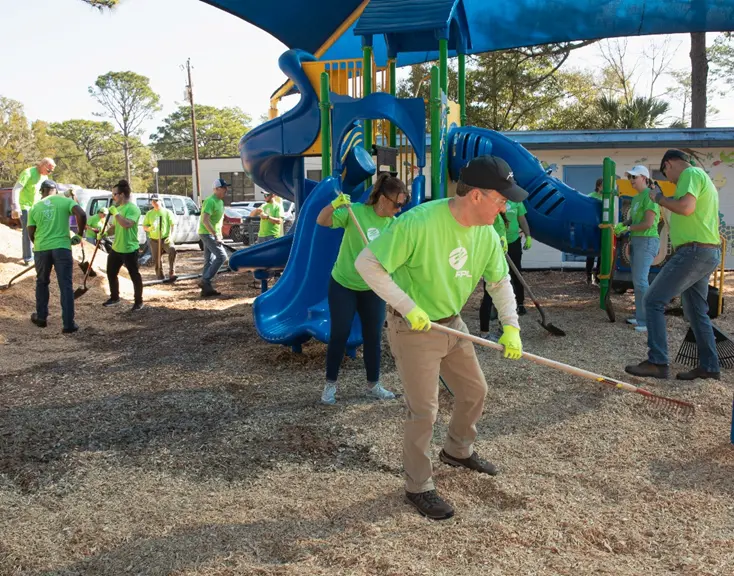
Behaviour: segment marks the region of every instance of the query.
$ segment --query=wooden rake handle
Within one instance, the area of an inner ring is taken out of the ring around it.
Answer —
[[[637,386],[556,361],[523,351],[522,357],[532,362],[607,385],[630,392],[638,393],[652,400],[665,403],[670,407],[682,410],[687,413],[692,414],[695,409],[694,405],[688,402],[659,396]],[[501,351],[505,350],[504,346],[492,341],[459,331],[437,323],[431,322],[431,329],[473,342],[479,345]]]

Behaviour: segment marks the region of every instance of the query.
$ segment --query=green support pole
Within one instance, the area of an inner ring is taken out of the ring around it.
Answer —
[[[439,58],[440,80],[440,86],[444,93],[448,93],[448,39],[441,39],[439,42]]]
[[[372,93],[372,46],[363,46],[363,92],[362,97],[364,98]],[[364,147],[371,153],[373,141],[372,128],[372,121],[364,119]]]
[[[466,114],[466,73],[465,64],[466,66],[465,54],[460,53],[458,56],[458,94],[460,109],[460,118],[461,126],[466,126],[467,121]]]
[[[600,308],[605,309],[604,304],[607,292],[611,289],[609,278],[611,273],[612,268],[615,264],[612,258],[613,232],[612,227],[614,223],[614,211],[616,191],[616,163],[608,157],[603,160],[602,219],[601,240],[600,281]]]
[[[431,112],[430,116],[431,128],[431,196],[432,200],[443,198],[443,192],[441,188],[441,180],[440,143],[441,137],[440,131],[441,109],[441,92],[438,67],[434,66],[431,69],[431,93],[430,106]]]
[[[396,59],[390,59],[389,62],[390,93],[392,96],[396,96]],[[395,148],[397,141],[397,128],[395,124],[391,122],[390,125],[389,146]]]
[[[331,137],[330,114],[331,107],[330,100],[330,93],[329,76],[327,72],[322,72],[320,76],[320,102],[319,106],[321,111],[321,134],[322,156],[322,179],[331,175]]]

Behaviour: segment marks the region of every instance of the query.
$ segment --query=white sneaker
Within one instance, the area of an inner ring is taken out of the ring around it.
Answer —
[[[337,402],[335,396],[337,387],[335,383],[327,382],[322,393],[321,400],[322,404],[329,405],[333,405]]]
[[[381,400],[390,400],[395,398],[395,394],[386,389],[378,382],[374,387],[368,388],[366,392],[367,396],[375,398]]]
[[[635,326],[637,326],[638,322],[637,322],[636,318],[633,317],[631,318],[626,319],[626,323]]]
[[[647,332],[647,327],[645,326],[636,325],[635,328],[635,330],[636,332],[645,333]]]

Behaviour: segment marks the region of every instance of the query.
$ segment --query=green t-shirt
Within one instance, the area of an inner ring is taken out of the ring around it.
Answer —
[[[56,249],[71,249],[70,225],[69,218],[72,213],[72,207],[76,205],[75,201],[62,195],[52,194],[38,201],[30,210],[28,217],[28,226],[35,226],[34,245],[34,251],[38,252]]]
[[[162,231],[162,236],[164,239],[168,238],[171,232],[171,229],[174,224],[174,220],[172,212],[165,207],[161,207],[159,211],[154,209],[146,213],[143,223],[144,226],[152,227],[148,233],[151,239],[157,240],[161,238],[160,232]],[[159,223],[161,227],[161,231],[159,231]]]
[[[282,235],[282,221],[280,224],[276,224],[269,220],[261,219],[258,235],[260,237],[278,237]],[[264,204],[260,207],[262,211],[270,217],[275,218],[282,218],[282,205],[274,200],[273,202]]]
[[[213,194],[206,198],[202,206],[202,211],[199,222],[198,233],[206,235],[211,234],[204,225],[203,222],[203,214],[210,214],[210,222],[214,229],[217,235],[221,235],[223,215],[224,215],[224,203],[222,199],[217,198],[215,194]]]
[[[460,313],[482,276],[490,283],[498,282],[508,274],[508,266],[497,234],[492,226],[465,227],[458,223],[451,213],[448,198],[423,204],[407,212],[370,244],[369,248],[393,279],[433,321]]]
[[[500,214],[498,214],[495,219],[493,226],[494,230],[497,232],[498,236],[506,238],[507,234],[507,229],[504,220]]]
[[[650,228],[640,231],[630,231],[630,236],[645,237],[651,237],[655,238],[659,237],[658,231],[658,227],[660,215],[660,207],[650,197],[650,189],[648,188],[632,197],[629,215],[631,224],[634,225],[642,223],[645,218],[645,214],[648,210],[655,212],[654,223]]]
[[[603,193],[594,191],[588,194],[588,197],[596,199],[601,201],[602,199],[602,194]]]
[[[696,207],[693,213],[688,217],[670,212],[670,235],[671,243],[674,248],[683,244],[691,242],[696,242],[708,244],[720,244],[719,227],[719,198],[717,189],[709,177],[703,169],[696,167],[689,167],[681,173],[676,188],[674,198],[678,200],[690,192],[696,199]]]
[[[336,262],[332,271],[332,277],[341,285],[354,291],[366,291],[370,289],[355,268],[354,263],[357,257],[364,247],[364,242],[359,231],[352,221],[348,211],[344,206],[333,212],[331,228],[341,228],[345,230]],[[355,203],[351,205],[355,216],[365,234],[370,242],[379,237],[382,232],[394,222],[395,217],[381,217],[376,214],[373,206],[369,206],[359,203]]]
[[[140,210],[134,202],[129,202],[118,207],[118,215],[133,221],[134,225],[129,228],[125,228],[118,223],[115,216],[110,217],[114,222],[114,238],[112,248],[114,251],[123,254],[135,252],[139,249],[138,232],[138,224],[141,213]]]
[[[527,210],[522,202],[507,201],[505,214],[508,220],[506,237],[508,244],[516,241],[520,236],[520,227],[518,218],[527,214]]]
[[[104,221],[98,214],[94,214],[96,215],[91,216],[87,221],[86,233],[85,234],[87,238],[96,243],[96,237],[97,233],[92,230],[95,229],[99,229]]]
[[[33,167],[23,170],[18,178],[18,183],[22,185],[19,195],[19,204],[22,210],[29,210],[33,205],[41,200],[40,187],[43,182],[47,180],[47,176],[40,174],[37,167]]]

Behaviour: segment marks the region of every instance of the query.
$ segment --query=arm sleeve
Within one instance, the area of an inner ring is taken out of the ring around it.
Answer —
[[[676,186],[676,190],[674,196],[676,200],[680,199],[689,193],[696,198],[698,198],[702,189],[699,175],[696,171],[689,169],[685,169],[681,174],[678,182]]]
[[[34,212],[31,208],[28,213],[27,225],[30,226],[36,226],[36,224],[34,214]]]
[[[387,271],[373,253],[369,247],[365,247],[360,253],[355,263],[355,267],[370,288],[381,298],[388,304],[405,316],[416,306],[415,302],[394,282]]]
[[[14,208],[19,209],[19,199],[21,190],[23,189],[27,182],[30,177],[30,171],[26,169],[20,174],[16,183],[13,188],[12,193],[12,203]]]
[[[485,290],[492,298],[493,303],[497,310],[498,316],[503,326],[509,325],[520,329],[519,320],[516,308],[516,301],[509,274],[506,274],[499,282],[491,283],[487,282]]]
[[[349,220],[349,215],[347,209],[343,207],[341,207],[332,213],[332,222],[331,229],[340,228],[346,228],[347,223]]]
[[[520,216],[524,216],[527,214],[527,210],[525,205],[524,202],[520,202],[519,204],[518,202],[518,212],[517,210],[518,217]]]

